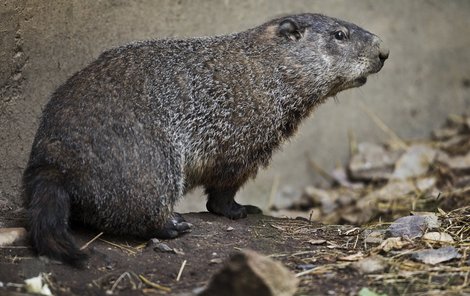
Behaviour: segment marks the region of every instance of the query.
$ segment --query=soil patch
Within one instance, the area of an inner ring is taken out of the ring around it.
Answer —
[[[237,250],[250,249],[279,260],[295,273],[317,266],[324,266],[336,262],[338,257],[358,252],[361,247],[355,236],[345,235],[350,226],[327,226],[303,220],[277,218],[260,215],[252,215],[245,219],[234,221],[207,213],[184,214],[185,219],[194,224],[194,231],[174,240],[161,241],[175,251],[162,252],[146,246],[146,241],[103,235],[87,247],[90,258],[85,268],[80,270],[64,265],[50,262],[46,263],[35,256],[29,246],[14,246],[0,248],[0,279],[6,287],[8,283],[22,284],[25,279],[36,276],[40,273],[46,273],[50,288],[54,294],[65,295],[94,295],[108,293],[121,295],[162,294],[171,295],[185,293],[204,286],[213,274],[221,268],[221,263]],[[346,267],[342,272],[332,271],[322,272],[320,276],[314,274],[302,277],[298,294],[316,294],[325,295],[334,291],[336,295],[355,293],[365,284],[360,274]],[[84,229],[79,229],[74,232],[78,245],[84,245],[98,234]],[[151,287],[140,276],[159,285],[169,288],[171,292]],[[188,260],[179,281],[175,281],[184,260]],[[18,226],[10,216],[6,221],[7,226]],[[22,291],[10,285],[2,291]],[[316,240],[313,244],[309,240]]]

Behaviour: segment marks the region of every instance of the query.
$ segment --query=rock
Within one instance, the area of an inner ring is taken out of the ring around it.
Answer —
[[[382,256],[375,256],[367,257],[357,262],[353,263],[353,267],[357,269],[360,273],[365,274],[375,273],[379,273],[385,270],[387,264],[385,260]]]
[[[375,216],[377,212],[376,208],[371,201],[365,201],[365,199],[360,199],[356,206],[352,206],[347,208],[340,213],[340,217],[343,223],[346,222],[346,224],[357,225],[361,225],[368,222]],[[333,212],[332,215],[336,215]],[[335,224],[338,224],[339,220],[338,222]]]
[[[412,259],[423,262],[423,263],[428,264],[434,265],[443,262],[458,258],[461,258],[461,256],[456,248],[452,246],[447,246],[437,249],[428,249],[416,252],[412,255]]]
[[[392,178],[402,180],[413,177],[418,177],[423,175],[427,173],[429,169],[430,165],[434,160],[437,154],[436,150],[428,146],[422,145],[414,145],[409,147],[405,153],[400,157],[396,163],[395,169],[392,175]]]
[[[396,220],[391,224],[387,230],[387,235],[393,237],[401,237],[411,239],[423,236],[427,229],[435,228],[436,225],[438,225],[436,216],[405,216],[407,217],[402,217]]]
[[[354,183],[350,181],[346,170],[344,167],[337,167],[332,171],[331,175],[336,183],[343,187],[354,189],[360,189],[364,188],[364,184],[358,182]]]
[[[153,238],[149,240],[146,245],[147,248],[154,248],[160,243],[159,239],[155,238]]]
[[[419,216],[424,217],[426,224],[428,229],[434,229],[439,228],[441,224],[437,215],[433,212],[422,212],[414,211],[410,213],[414,216]]]
[[[447,233],[441,232],[429,232],[425,234],[424,234],[422,238],[423,240],[427,240],[432,241],[444,243],[454,243],[454,239]]]
[[[170,248],[167,244],[163,243],[159,243],[155,246],[154,251],[165,252],[174,252],[174,249]]]
[[[428,177],[424,178],[421,178],[416,181],[416,187],[419,191],[424,192],[429,190],[435,187],[437,181],[435,177]]]
[[[438,144],[438,148],[442,150],[451,155],[462,155],[467,153],[470,149],[470,135],[457,135],[443,142],[439,142]]]
[[[467,127],[468,128],[469,117],[465,115],[453,114],[449,114],[447,117],[445,126],[448,127],[450,127],[459,128],[459,129]]]
[[[416,190],[416,188],[413,182],[406,180],[402,181],[397,180],[395,181],[391,181],[381,188],[377,190],[371,192],[358,202],[360,208],[364,203],[375,202],[378,200],[385,201],[391,201],[408,194]]]
[[[305,189],[305,193],[312,201],[314,205],[320,205],[323,214],[329,214],[335,211],[337,207],[336,200],[338,196],[337,192],[329,190],[325,190],[321,189],[311,186],[307,186]]]
[[[290,186],[284,186],[282,189],[277,192],[274,196],[273,204],[269,207],[274,210],[286,209],[291,208],[294,204],[298,204],[301,203],[302,196],[302,192]],[[308,205],[307,208],[309,207]]]
[[[385,230],[375,230],[371,231],[364,231],[363,235],[365,244],[366,243],[377,244],[382,243],[385,237]]]
[[[25,284],[25,288],[28,293],[35,294],[48,295],[52,295],[51,291],[46,283],[44,283],[43,274],[40,274],[39,276],[31,278],[24,280]]]
[[[318,245],[325,244],[326,242],[326,240],[322,239],[312,239],[307,242],[310,243],[312,245]]]
[[[269,258],[252,251],[245,250],[232,256],[223,268],[212,277],[207,288],[199,295],[207,296],[216,295],[239,296],[251,295],[266,296],[285,296],[292,295],[296,292],[299,280],[280,263]]]
[[[0,246],[5,246],[14,244],[25,243],[26,238],[27,236],[27,232],[25,228],[0,228]]]
[[[443,153],[443,152],[439,154],[438,161],[445,164],[446,165],[453,171],[458,174],[470,172],[470,150],[469,152],[462,156],[449,157],[447,154]]]
[[[214,258],[210,260],[209,264],[219,264],[223,263],[223,260],[220,258]]]
[[[359,291],[358,296],[387,296],[387,294],[379,294],[373,291],[368,288],[365,287],[363,288]]]
[[[455,136],[459,134],[459,129],[457,128],[443,127],[445,128],[439,128],[433,131],[432,134],[432,138],[436,140],[446,140]]]
[[[360,143],[358,146],[358,153],[352,156],[348,167],[351,178],[355,180],[385,180],[389,179],[393,171],[396,161],[401,153],[394,151],[388,151],[382,146],[370,143]]]
[[[358,196],[355,192],[351,191],[352,192],[340,192],[336,202],[341,207],[352,205],[357,201],[358,197]]]

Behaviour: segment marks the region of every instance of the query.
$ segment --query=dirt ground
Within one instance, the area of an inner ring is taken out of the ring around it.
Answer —
[[[253,215],[245,219],[234,221],[207,213],[192,213],[184,215],[185,219],[194,224],[194,230],[180,238],[164,242],[177,252],[161,252],[145,246],[146,241],[140,241],[129,238],[120,238],[103,235],[87,248],[90,258],[85,268],[80,270],[56,263],[46,263],[36,257],[28,246],[13,246],[0,248],[0,279],[6,287],[7,283],[20,284],[27,278],[34,277],[41,273],[47,273],[52,293],[59,295],[94,295],[105,294],[128,295],[157,294],[175,295],[192,292],[196,288],[203,287],[229,256],[241,249],[251,249],[272,257],[284,263],[288,268],[297,273],[302,271],[301,266],[326,265],[336,261],[338,256],[357,252],[363,244],[353,243],[355,236],[339,235],[352,227],[338,226],[324,226],[303,220],[275,218],[261,215]],[[298,295],[346,295],[355,294],[366,282],[358,272],[351,269],[345,269],[339,273],[333,272],[319,276],[307,276],[302,279]],[[80,229],[75,231],[78,244],[82,245],[91,240],[97,233]],[[140,274],[151,282],[170,288],[169,292],[150,287],[139,279]],[[11,285],[0,290],[0,294],[10,291],[10,293],[23,291]],[[6,226],[18,226],[18,218],[7,217]],[[179,281],[175,280],[184,259],[188,261]],[[326,244],[314,245],[307,242],[312,239],[327,240]]]
[[[167,245],[169,252],[163,252],[154,246],[149,247],[147,241],[103,235],[93,241],[98,233],[84,229],[74,229],[78,245],[83,246],[87,244],[86,252],[91,256],[83,270],[52,262],[48,262],[35,256],[27,242],[0,247],[0,295],[25,295],[24,280],[41,275],[54,295],[195,295],[207,285],[212,275],[220,270],[230,255],[244,249],[251,249],[281,262],[297,276],[300,282],[296,295],[352,295],[367,296],[416,295],[470,295],[470,266],[468,242],[470,230],[470,206],[439,215],[442,222],[441,230],[445,229],[460,241],[453,244],[462,250],[456,259],[438,265],[422,263],[412,259],[413,253],[429,247],[436,248],[443,244],[439,242],[391,238],[376,244],[368,241],[371,232],[386,228],[390,223],[371,224],[363,227],[339,225],[325,225],[309,221],[304,218],[291,219],[257,215],[252,215],[245,219],[234,221],[205,212],[185,214],[185,219],[194,225],[193,231],[179,238],[161,242]],[[25,224],[22,212],[2,212],[0,223],[3,227],[17,227]]]

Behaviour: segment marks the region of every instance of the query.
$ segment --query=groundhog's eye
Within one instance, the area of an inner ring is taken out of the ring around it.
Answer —
[[[347,36],[343,31],[336,31],[334,34],[335,38],[338,40],[344,40],[348,37]]]

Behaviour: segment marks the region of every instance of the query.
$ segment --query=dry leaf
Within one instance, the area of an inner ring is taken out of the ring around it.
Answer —
[[[441,232],[429,232],[425,234],[424,234],[422,238],[422,239],[426,240],[433,241],[448,243],[454,243],[454,239],[447,233]]]
[[[388,252],[395,249],[400,249],[409,244],[409,242],[404,241],[399,237],[391,237],[393,238],[389,238],[382,242],[377,248],[379,250],[383,250],[384,252]]]

